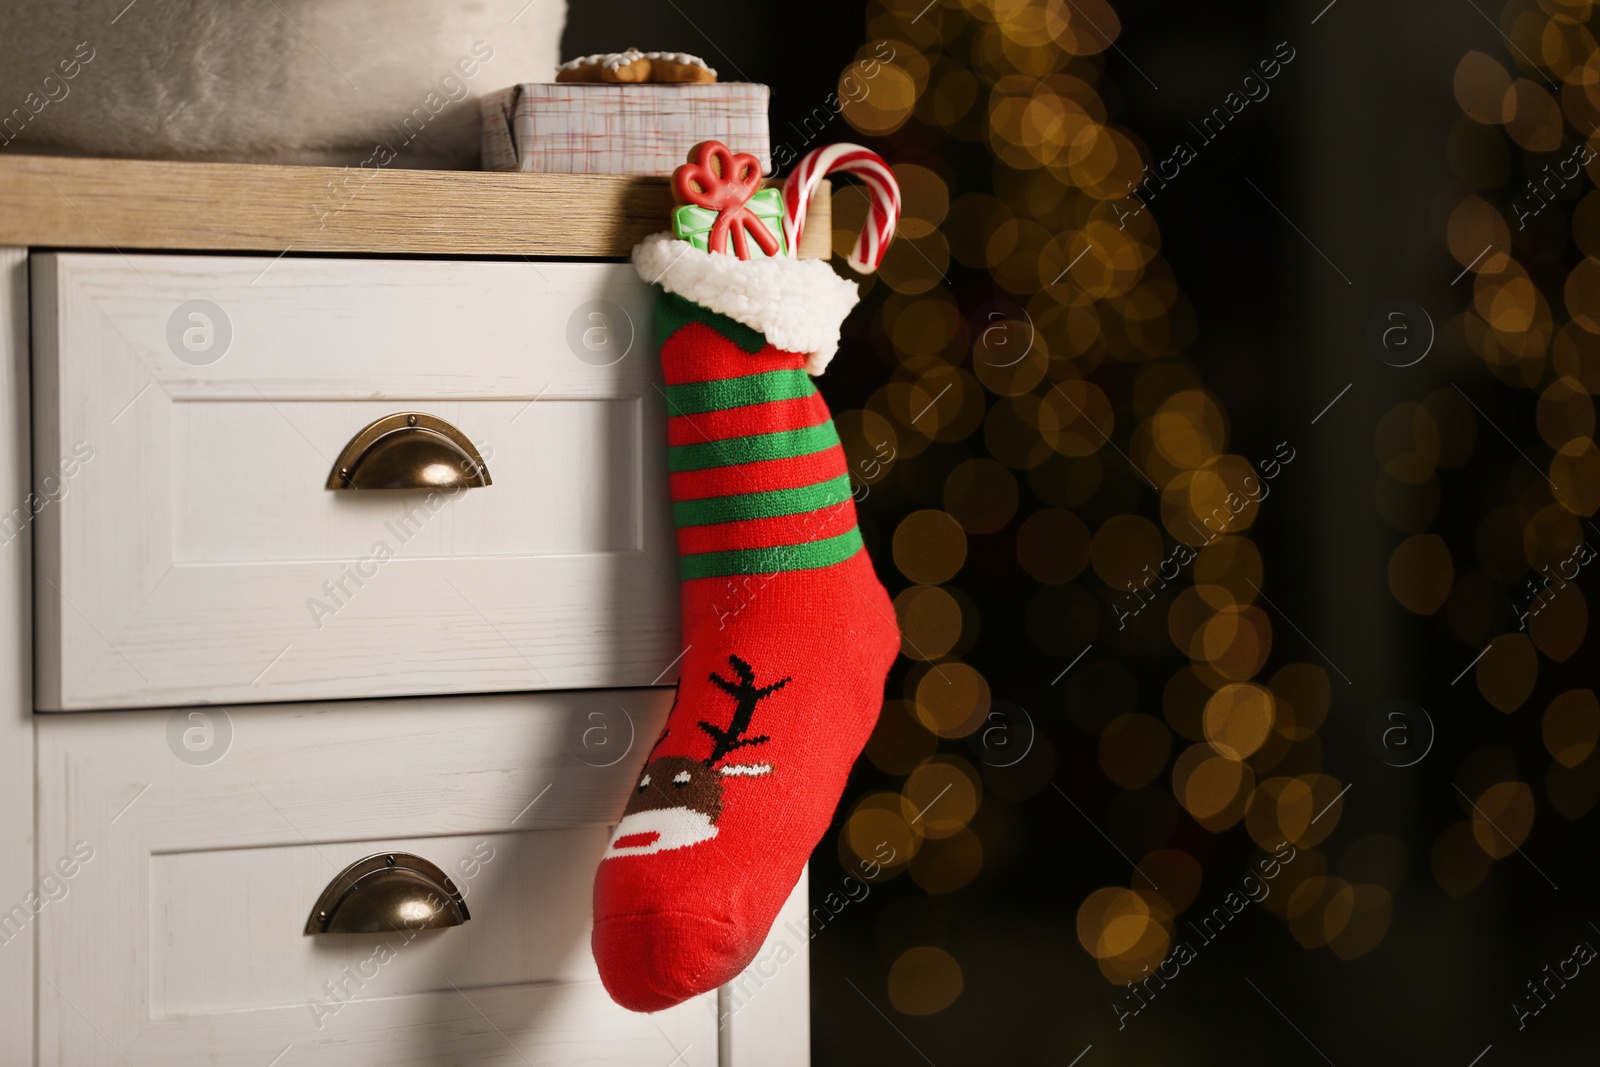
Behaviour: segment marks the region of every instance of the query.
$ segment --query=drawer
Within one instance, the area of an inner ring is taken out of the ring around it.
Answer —
[[[669,691],[649,689],[147,711],[46,717],[38,725],[38,865],[50,878],[37,918],[39,1064],[49,1067],[336,1065],[724,1064],[794,1065],[806,1060],[806,905],[803,879],[769,943],[739,982],[665,1012],[645,1017],[614,1006],[599,982],[589,947],[592,877],[629,789],[672,702]],[[303,926],[324,888],[348,863],[373,853],[414,852],[448,872],[472,916],[461,926],[433,930],[303,936]],[[736,1057],[730,1051],[753,1040],[759,1030],[761,1055]]]
[[[35,459],[36,535],[37,707],[63,710],[642,685],[658,681],[677,657],[676,572],[663,454],[665,435],[649,290],[628,264],[57,253],[32,256]],[[375,419],[410,410],[444,419],[481,453],[492,485],[453,490],[327,490],[340,451]]]

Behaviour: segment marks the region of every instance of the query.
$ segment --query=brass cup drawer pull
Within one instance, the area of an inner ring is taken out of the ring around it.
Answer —
[[[459,926],[471,918],[463,898],[445,872],[429,861],[413,854],[396,852],[372,855],[350,864],[328,884],[311,910],[303,931],[306,936],[328,933],[371,933]]]
[[[471,440],[450,422],[422,412],[400,412],[381,417],[358,432],[341,451],[324,487],[329,490],[416,490],[484,487],[492,484],[488,469]]]

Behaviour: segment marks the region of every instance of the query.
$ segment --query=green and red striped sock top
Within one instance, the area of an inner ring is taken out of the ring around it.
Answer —
[[[657,311],[658,334],[663,342],[678,331],[706,331],[704,338],[681,338],[695,343],[662,346],[668,413],[668,458],[682,579],[761,574],[828,567],[852,557],[861,547],[845,457],[827,407],[803,367],[803,356],[770,348],[759,333],[671,294],[663,294]]]

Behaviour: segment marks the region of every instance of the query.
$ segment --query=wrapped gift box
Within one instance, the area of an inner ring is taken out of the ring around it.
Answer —
[[[770,90],[762,84],[731,82],[706,84],[523,83],[482,97],[482,164],[485,170],[638,175],[670,175],[697,142],[713,139],[759,158],[764,173],[771,173],[768,103]]]

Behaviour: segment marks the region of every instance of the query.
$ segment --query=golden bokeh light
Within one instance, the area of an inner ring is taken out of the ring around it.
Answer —
[[[1583,21],[1590,15],[1590,0],[1555,0],[1545,7],[1558,17],[1538,21],[1538,53],[1556,78],[1581,83],[1588,72],[1584,68],[1596,51],[1596,41]]]
[[[1482,274],[1498,273],[1508,264],[1508,255],[1503,251],[1484,254],[1484,249],[1506,249],[1510,243],[1510,228],[1503,214],[1481,196],[1467,196],[1453,210],[1447,223],[1446,236],[1450,251],[1461,267]]]
[[[1198,588],[1192,586],[1181,591],[1172,601],[1168,611],[1167,624],[1168,633],[1174,647],[1192,659],[1204,662],[1206,658],[1204,647],[1205,627],[1215,615]],[[1215,676],[1207,662],[1205,669],[1208,675]]]
[[[1529,567],[1543,575],[1545,567],[1555,568],[1572,558],[1575,546],[1582,542],[1583,529],[1578,518],[1559,505],[1551,504],[1543,507],[1528,518],[1522,531],[1523,555]],[[1560,582],[1559,572],[1554,572],[1553,576]]]
[[[1560,107],[1546,87],[1526,78],[1518,78],[1507,92],[1502,104],[1502,117],[1507,133],[1517,144],[1531,152],[1549,152],[1560,148],[1564,127]]]
[[[890,244],[878,269],[877,276],[896,293],[914,294],[926,293],[944,281],[949,267],[950,253],[948,241],[939,230],[930,230],[924,237],[899,236]]]
[[[1522,706],[1531,694],[1538,677],[1538,656],[1529,637],[1519,633],[1501,635],[1491,643],[1476,664],[1475,673],[1478,689],[1489,703],[1502,712],[1509,713]]]
[[[1264,578],[1262,557],[1255,543],[1243,537],[1226,536],[1218,538],[1200,550],[1193,563],[1193,579],[1200,596],[1209,606],[1218,609],[1247,605],[1255,601],[1258,587]]]
[[[963,620],[961,607],[952,594],[942,588],[929,586],[910,586],[894,598],[894,608],[902,639],[902,654],[918,660],[936,660],[950,652],[962,638]]]
[[[896,565],[904,576],[915,582],[930,585],[941,584],[955,575],[965,562],[967,550],[966,536],[959,522],[946,512],[934,510],[914,511],[901,521],[894,534],[892,549]]]
[[[1290,919],[1289,903],[1301,885],[1312,880],[1324,877],[1328,874],[1328,864],[1325,856],[1311,848],[1296,847],[1293,862],[1284,864],[1269,860],[1270,869],[1276,871],[1277,876],[1273,880],[1273,890],[1261,903],[1268,911],[1287,924]]]
[[[1137,947],[1149,928],[1157,922],[1146,897],[1131,889],[1108,887],[1094,891],[1082,902],[1077,913],[1076,928],[1080,943],[1090,955],[1101,960],[1126,954]]]
[[[1219,753],[1236,761],[1242,761],[1255,753],[1266,740],[1273,727],[1274,715],[1273,699],[1269,691],[1259,685],[1244,683],[1226,685],[1214,693],[1204,708],[1203,723],[1206,738]]]
[[[1112,406],[1104,391],[1091,383],[1075,379],[1059,383],[1042,397],[1042,402],[1054,417],[1050,430],[1041,424],[1047,440],[1056,451],[1068,456],[1086,456],[1099,451],[1113,433],[1115,420]]]
[[[921,238],[930,235],[944,220],[949,210],[949,189],[943,178],[928,168],[914,164],[896,164],[892,168],[902,195],[902,211],[897,226],[897,237]]]
[[[1560,595],[1549,599],[1528,622],[1528,633],[1536,648],[1547,658],[1558,663],[1566,662],[1582,647],[1587,631],[1588,617],[1587,602],[1582,590],[1574,585],[1569,585],[1560,590]]]
[[[1158,921],[1148,921],[1143,925],[1140,938],[1135,944],[1122,954],[1104,958],[1097,961],[1102,974],[1112,985],[1121,985],[1147,975],[1168,955],[1171,947],[1171,934],[1167,926]]]
[[[1336,876],[1314,847],[1340,826],[1344,783],[1323,772],[1322,727],[1333,699],[1327,672],[1317,664],[1276,662],[1263,553],[1252,538],[1264,497],[1260,438],[1231,443],[1229,393],[1207,387],[1215,362],[1190,353],[1197,319],[1166,260],[1156,211],[1128,212],[1130,193],[1156,158],[1108,100],[1102,56],[1121,28],[1107,0],[949,0],[930,9],[914,0],[882,0],[866,16],[872,42],[851,65],[878,60],[868,93],[840,78],[845,120],[868,136],[900,131],[901,229],[880,272],[863,283],[878,309],[848,341],[868,345],[889,369],[884,384],[838,424],[866,517],[890,531],[904,674],[865,751],[875,768],[904,780],[854,803],[840,836],[840,858],[853,864],[888,843],[921,895],[959,894],[1002,856],[1012,804],[1048,787],[1062,728],[1078,732],[1079,764],[1091,741],[1108,789],[1107,831],[1144,855],[1128,884],[1091,893],[1077,913],[1077,936],[1108,982],[1147,976],[1173,948],[1176,919],[1203,888],[1205,846],[1185,835],[1239,828],[1269,852],[1288,840],[1300,850],[1263,903],[1301,943],[1357,960],[1384,940],[1405,866],[1379,845],[1350,846]],[[1550,268],[1526,266],[1493,177],[1511,178],[1526,146],[1562,141],[1568,94],[1552,95],[1531,70],[1477,52],[1459,64],[1453,89],[1466,115],[1451,133],[1450,164],[1465,183],[1439,204],[1440,237],[1470,281],[1472,306],[1441,325],[1441,350],[1474,352],[1506,386],[1540,390],[1539,430],[1557,456],[1538,458],[1566,495],[1534,500],[1531,471],[1507,491],[1504,514],[1458,538],[1433,524],[1460,511],[1442,498],[1474,455],[1481,416],[1453,385],[1394,406],[1374,429],[1379,513],[1395,530],[1389,588],[1410,611],[1440,617],[1439,632],[1492,638],[1514,582],[1523,581],[1600,502],[1600,452],[1592,456],[1593,394],[1600,391],[1600,298],[1589,294],[1587,267],[1568,273],[1566,296],[1546,294]],[[975,745],[996,697],[1018,684],[974,635],[1007,632],[1008,622],[1056,666],[1034,751],[1017,769],[981,768],[940,750]],[[892,1005],[904,1014],[937,1014],[959,998],[964,981],[934,908],[881,944]],[[1542,657],[1575,656],[1588,620],[1582,596],[1534,616],[1521,648],[1493,647],[1474,680],[1496,706],[1529,704]],[[1539,26],[1509,30],[1520,46],[1587,79],[1584,37]],[[868,213],[862,187],[846,179],[835,192],[834,245],[847,252]],[[1548,746],[1571,760],[1584,748],[1588,719],[1563,708],[1546,711]],[[991,619],[979,584],[1004,581],[1007,569],[1026,586],[1021,620]],[[1587,755],[1546,783],[1569,811],[1581,807],[1597,760]],[[1468,858],[1437,848],[1434,867],[1457,887],[1485,856],[1466,821]],[[1574,227],[1574,241],[1600,246],[1600,205],[1591,228]],[[1499,772],[1467,788],[1475,798],[1512,779]]]
[[[916,407],[906,406],[904,425],[937,441],[950,442],[963,440],[981,425],[985,407],[983,391],[976,379],[965,370],[936,362],[928,362],[906,394],[907,401],[917,396]]]
[[[1252,796],[1246,816],[1246,827],[1252,837],[1264,850],[1273,848],[1280,842],[1287,841],[1298,847],[1311,847],[1326,839],[1338,823],[1342,808],[1337,780],[1323,774],[1307,774],[1297,777],[1276,777],[1263,780]]]
[[[911,296],[895,293],[884,298],[880,320],[896,351],[902,357],[935,356],[952,361],[959,358],[967,340],[967,327],[959,309],[946,291],[941,289],[925,295]]]
[[[917,95],[916,81],[906,69],[891,63],[879,65],[868,92],[862,93],[859,88],[845,83],[845,76],[841,76],[839,88],[840,113],[858,132],[873,136],[884,136],[900,128],[910,117]],[[910,55],[909,46],[903,46]]]
[[[1167,399],[1150,420],[1151,436],[1159,455],[1177,469],[1197,469],[1219,454],[1227,440],[1227,424],[1220,408],[1211,396],[1202,390],[1190,389],[1179,392]]]
[[[1181,517],[1187,528],[1187,537],[1193,542],[1207,540],[1216,535],[1241,532],[1253,524],[1264,496],[1257,473],[1248,460],[1239,455],[1223,454],[1208,461],[1184,482],[1187,489],[1187,513]],[[1176,478],[1169,486],[1169,491],[1181,482]]]
[[[1298,942],[1305,948],[1321,947],[1344,931],[1354,912],[1354,892],[1349,883],[1336,876],[1315,876],[1299,883],[1290,894],[1287,903],[1290,930]]]
[[[1271,624],[1265,612],[1256,606],[1226,607],[1214,615],[1204,624],[1198,638],[1201,653],[1212,669],[1225,678],[1239,680],[1253,677],[1265,664],[1271,649]]]
[[[1534,821],[1534,803],[1532,790],[1525,782],[1499,782],[1483,792],[1472,805],[1472,835],[1479,847],[1492,859],[1502,859],[1514,853],[1526,839]]]
[[[1567,768],[1573,768],[1588,760],[1600,738],[1600,703],[1591,689],[1567,690],[1555,698],[1546,709],[1542,721],[1542,734],[1545,747],[1558,763]]]
[[[1405,402],[1390,409],[1380,421],[1374,432],[1375,453],[1386,473],[1404,483],[1419,484],[1431,478],[1442,454],[1442,438],[1431,411],[1421,403]]]
[[[1234,824],[1243,815],[1244,803],[1254,785],[1254,774],[1246,763],[1221,755],[1208,744],[1191,746],[1180,755],[1174,765],[1172,776],[1175,796],[1194,819],[1209,828],[1218,829]]]
[[[1114,590],[1130,592],[1136,587],[1144,596],[1156,590],[1161,579],[1156,570],[1165,554],[1165,544],[1159,531],[1148,519],[1137,515],[1124,514],[1111,517],[1096,530],[1090,545],[1090,559],[1094,572],[1104,584]]]
[[[1553,456],[1549,469],[1549,478],[1554,487],[1552,493],[1560,504],[1575,514],[1586,517],[1593,516],[1600,507],[1600,450],[1593,439],[1572,440]]]
[[[1536,789],[1517,768],[1535,708],[1548,763],[1543,789],[1553,808],[1571,820],[1582,817],[1600,803],[1600,709],[1590,689],[1556,690],[1581,658],[1588,636],[1588,599],[1575,578],[1587,551],[1587,520],[1600,510],[1600,457],[1593,397],[1600,389],[1600,200],[1593,191],[1596,123],[1600,123],[1600,51],[1588,24],[1596,12],[1588,0],[1504,4],[1497,20],[1510,56],[1470,51],[1453,73],[1454,96],[1464,117],[1450,129],[1446,156],[1461,182],[1440,195],[1444,242],[1461,271],[1473,273],[1471,300],[1443,329],[1449,345],[1473,352],[1488,384],[1477,393],[1465,380],[1389,410],[1374,433],[1381,473],[1374,493],[1381,516],[1405,537],[1393,550],[1388,571],[1390,591],[1405,609],[1441,618],[1443,634],[1465,646],[1478,696],[1507,716],[1503,733],[1460,760],[1455,775],[1465,818],[1438,831],[1430,855],[1433,879],[1448,895],[1462,896],[1482,884],[1492,864],[1523,845],[1537,818]],[[1364,952],[1388,921],[1396,885],[1381,878],[1381,847],[1341,872],[1351,889],[1350,920],[1328,944],[1343,959]],[[1476,448],[1479,431],[1491,428],[1514,449],[1492,455]],[[1471,463],[1468,486],[1437,471]],[[1518,405],[1507,413],[1507,393]]]
[[[1583,329],[1575,323],[1567,323],[1556,334],[1551,346],[1552,368],[1554,373],[1574,379],[1592,396],[1600,392],[1600,336]],[[1598,210],[1600,208],[1600,200],[1596,200]]]
[[[1537,422],[1540,434],[1548,445],[1557,451],[1563,451],[1576,440],[1593,439],[1596,423],[1594,405],[1582,383],[1575,378],[1563,376],[1551,382],[1541,393],[1537,408]]]
[[[994,309],[975,326],[972,348],[972,363],[974,374],[989,391],[1003,397],[1029,400],[1038,406],[1044,399],[1030,394],[1044,378],[1049,368],[1051,348],[1049,338],[1026,318],[1026,311],[1006,313]],[[1037,413],[1029,420],[1034,442],[1051,447]],[[1052,421],[1052,427],[1059,425],[1059,416]],[[1053,407],[1049,414],[1057,416]]]
[[[963,828],[945,838],[927,840],[910,864],[911,879],[926,892],[936,895],[952,893],[966,887],[981,873],[984,855],[981,839],[969,829]]]
[[[886,856],[893,856],[897,867],[901,867],[911,859],[921,845],[922,837],[910,823],[916,811],[897,793],[874,792],[859,800],[847,820],[842,840],[853,855],[845,863],[847,869],[855,869],[861,861],[880,860]]]
[[[965,828],[977,812],[981,799],[977,773],[964,759],[952,756],[938,756],[925,761],[912,772],[902,789],[902,796],[915,811],[910,824],[925,837],[936,839],[950,837]]]
[[[1565,301],[1574,323],[1591,334],[1600,333],[1600,259],[1590,255],[1577,264],[1569,275],[1564,288]]]
[[[1470,50],[1457,65],[1454,77],[1454,88],[1456,99],[1463,112],[1471,119],[1483,124],[1498,124],[1504,121],[1503,105],[1511,86],[1511,78],[1502,65],[1487,54]]]
[[[890,1003],[902,1014],[920,1016],[935,1014],[950,1006],[962,993],[964,986],[963,972],[955,959],[943,949],[931,946],[921,946],[908,949],[898,957],[888,971],[888,992]]]
[[[966,737],[980,726],[990,711],[990,692],[988,683],[978,671],[964,663],[948,661],[928,666],[914,681],[914,704],[918,718],[927,729],[942,737]]]
[[[1376,948],[1388,931],[1393,917],[1393,900],[1391,891],[1383,886],[1368,884],[1353,884],[1347,914],[1342,929],[1329,934],[1328,948],[1341,960],[1351,961],[1367,954]]]

